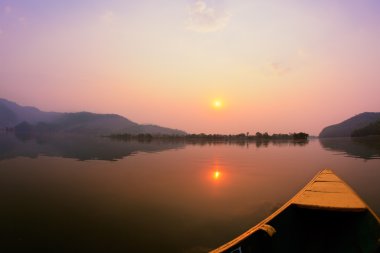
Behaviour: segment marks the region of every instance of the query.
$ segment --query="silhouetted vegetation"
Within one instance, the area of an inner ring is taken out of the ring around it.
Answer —
[[[370,124],[365,127],[358,129],[354,130],[351,135],[351,137],[364,137],[374,135],[380,135],[380,120],[375,122],[374,122]]]
[[[33,126],[27,122],[23,121],[25,122],[22,122],[18,124],[14,127],[14,131],[17,133],[30,133],[34,131]]]
[[[294,133],[293,135],[293,139],[307,139],[309,135],[305,133],[301,132],[297,133]]]
[[[114,134],[106,137],[114,139],[127,140],[132,140],[147,141],[147,142],[158,139],[161,140],[172,140],[181,141],[179,140],[190,142],[195,141],[200,142],[198,141],[224,142],[228,142],[232,141],[237,142],[256,141],[269,140],[307,140],[309,135],[303,132],[286,134],[277,134],[269,135],[267,132],[263,133],[258,132],[254,135],[251,135],[247,132],[233,135],[211,134],[207,134],[203,133],[199,134],[177,135],[162,135],[140,134],[136,135],[125,133],[127,134]]]

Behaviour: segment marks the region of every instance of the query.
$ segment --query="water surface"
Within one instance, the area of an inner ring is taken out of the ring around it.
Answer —
[[[160,141],[147,143],[111,141],[105,138],[71,137],[64,136],[18,139],[10,135],[2,135],[0,139],[0,216],[0,252],[205,252],[220,245],[253,226],[283,204],[298,191],[321,169],[330,168],[351,185],[376,213],[380,213],[380,163],[379,146],[366,144],[348,139],[322,140],[313,140],[306,143],[283,142],[249,143],[213,143],[191,144]]]

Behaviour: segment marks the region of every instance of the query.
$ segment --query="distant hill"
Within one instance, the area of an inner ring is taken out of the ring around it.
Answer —
[[[51,122],[59,117],[60,113],[50,112],[44,112],[34,107],[28,106],[21,106],[15,103],[16,102],[9,101],[5,99],[0,98],[0,128],[7,127],[11,127],[23,121],[30,122],[28,123],[34,124],[38,122]]]
[[[99,135],[119,133],[124,133],[137,134],[142,133],[159,134],[182,135],[187,134],[183,131],[154,125],[144,125],[133,122],[128,119],[116,114],[99,114],[88,112],[67,113],[49,112],[42,111],[34,107],[26,106],[21,106],[16,103],[0,98],[0,129],[9,128],[14,128],[16,132],[36,132],[40,133],[53,132],[59,132],[85,134],[95,134]]]
[[[339,137],[350,137],[356,129],[357,130],[369,126],[370,124],[380,120],[380,113],[378,112],[366,112],[357,115],[342,122],[338,124],[332,125],[324,128],[319,135],[320,138]]]
[[[357,129],[352,132],[351,136],[353,137],[357,137],[374,136],[380,136],[380,120],[378,120],[362,128]]]

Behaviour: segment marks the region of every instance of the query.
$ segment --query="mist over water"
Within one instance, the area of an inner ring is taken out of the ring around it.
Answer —
[[[100,138],[58,136],[30,139],[16,138],[12,135],[0,135],[0,198],[2,202],[0,226],[0,251],[46,252],[206,252],[224,243],[253,226],[283,204],[298,191],[321,169],[330,168],[356,191],[376,213],[380,214],[380,172],[379,147],[364,140],[358,141],[347,139],[312,140],[301,145],[293,142],[206,143],[146,142],[123,142]]]

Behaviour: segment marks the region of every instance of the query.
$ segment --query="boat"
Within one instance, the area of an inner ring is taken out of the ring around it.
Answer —
[[[210,252],[213,253],[249,253],[272,252],[343,252],[345,253],[358,252],[373,253],[380,252],[380,219],[372,209],[341,179],[329,169],[321,170],[300,192],[275,212],[258,224],[229,242]]]

